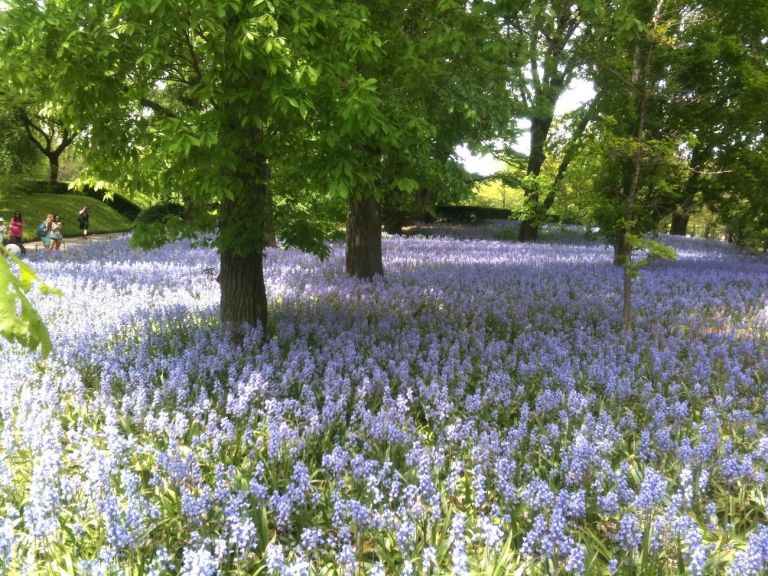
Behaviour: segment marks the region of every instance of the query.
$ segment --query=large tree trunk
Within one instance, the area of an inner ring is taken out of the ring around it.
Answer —
[[[264,248],[267,232],[272,230],[271,194],[268,183],[269,169],[267,159],[261,155],[245,152],[248,156],[242,159],[242,169],[234,175],[241,185],[232,198],[223,198],[219,210],[220,248],[220,271],[218,279],[220,286],[220,315],[222,322],[231,326],[238,337],[244,324],[255,326],[260,323],[266,334],[268,311],[263,269]]]
[[[687,232],[687,228],[689,220],[689,215],[685,214],[680,214],[676,212],[672,214],[672,219],[670,231],[671,235],[685,236]]]
[[[47,155],[49,162],[49,183],[53,184],[58,181],[59,167],[59,154],[49,154]]]
[[[219,281],[221,290],[220,303],[220,316],[222,321],[237,329],[244,324],[255,326],[259,324],[266,328],[268,317],[267,302],[263,271],[263,255],[261,251],[255,252],[242,256],[238,255],[231,248],[221,251]]]
[[[533,118],[531,124],[530,151],[525,172],[538,176],[546,158],[544,151],[548,132],[553,120],[553,115],[541,118]],[[518,233],[518,240],[522,242],[536,241],[538,237],[538,214],[540,210],[538,192],[528,190],[526,194],[526,204],[534,209],[535,215],[522,220]]]
[[[672,220],[670,234],[684,236],[687,232],[690,212],[694,209],[696,196],[699,191],[701,184],[701,171],[712,157],[712,151],[706,148],[696,146],[692,153],[690,164],[691,172],[686,182],[681,199],[676,209],[672,214]]]
[[[361,199],[350,193],[348,205],[347,232],[346,241],[346,274],[360,278],[368,279],[377,274],[383,274],[381,235],[381,221],[378,202],[373,196],[366,196]]]
[[[538,226],[532,218],[529,218],[521,221],[518,231],[518,241],[523,242],[535,242],[538,237]]]

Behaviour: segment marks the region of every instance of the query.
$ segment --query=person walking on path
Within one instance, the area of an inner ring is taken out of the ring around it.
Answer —
[[[5,245],[5,240],[6,232],[7,232],[4,219],[0,216],[0,244]]]
[[[19,247],[21,255],[26,255],[26,250],[23,243],[23,227],[25,223],[21,214],[18,210],[14,212],[9,224],[9,239],[8,243],[17,245]]]
[[[51,232],[51,228],[53,220],[53,214],[48,214],[45,219],[38,227],[37,233],[41,240],[43,245],[46,250],[50,250],[52,245]]]
[[[89,224],[89,209],[87,205],[84,205],[79,212],[78,219],[80,229],[83,237],[86,237],[87,235]]]
[[[61,244],[63,238],[62,231],[63,227],[60,216],[57,213],[53,218],[50,229],[51,249],[60,250]]]

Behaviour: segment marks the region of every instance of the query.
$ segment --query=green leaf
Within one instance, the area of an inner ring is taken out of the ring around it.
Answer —
[[[40,348],[43,357],[47,356],[53,348],[48,331],[42,319],[26,297],[26,292],[37,282],[46,293],[60,295],[61,292],[42,283],[28,266],[15,257],[7,253],[4,247],[0,247],[0,266],[0,336],[11,342],[17,342],[31,351]],[[15,276],[8,260],[17,263],[20,273],[20,277]]]
[[[399,178],[393,181],[392,186],[393,189],[397,189],[406,192],[412,192],[417,190],[419,186],[418,182],[416,180],[409,178],[405,177],[403,178]]]

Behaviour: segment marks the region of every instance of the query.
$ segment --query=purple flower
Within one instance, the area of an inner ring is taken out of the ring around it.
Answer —
[[[182,576],[212,576],[218,572],[218,565],[211,551],[203,547],[191,547],[184,550],[181,572]]]
[[[647,512],[660,505],[663,501],[666,495],[668,480],[654,469],[649,467],[646,469],[644,478],[640,487],[640,490],[635,500],[634,505],[637,509],[643,512]]]
[[[636,549],[641,545],[643,537],[643,532],[638,517],[631,512],[621,517],[618,530],[614,536],[615,541],[619,544],[620,548],[625,551],[630,551]]]
[[[764,574],[768,571],[768,525],[760,525],[747,539],[746,547],[736,553],[734,560],[728,572],[729,576],[758,576]]]

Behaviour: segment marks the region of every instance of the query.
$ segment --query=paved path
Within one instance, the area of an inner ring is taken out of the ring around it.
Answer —
[[[62,242],[60,250],[67,250],[73,247],[82,246],[88,244],[119,238],[124,236],[129,233],[121,232],[122,233],[90,234],[85,237],[81,236],[73,237],[65,237]],[[45,249],[41,240],[34,240],[36,241],[25,242],[24,246],[27,250],[32,252]]]

